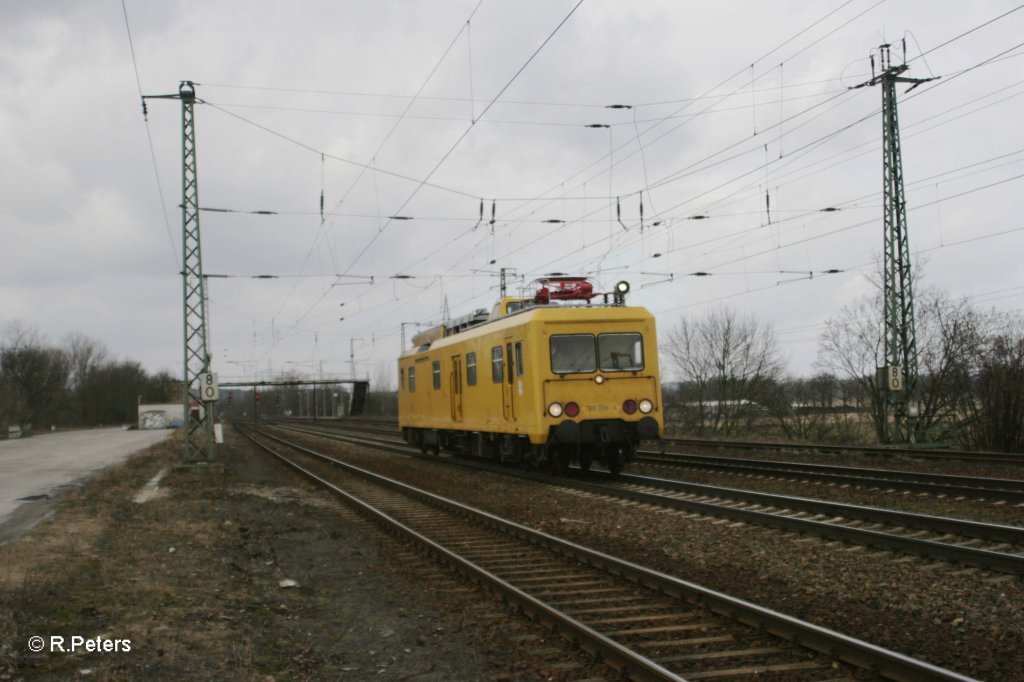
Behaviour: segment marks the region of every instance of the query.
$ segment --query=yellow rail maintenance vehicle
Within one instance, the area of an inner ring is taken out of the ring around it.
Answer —
[[[399,425],[406,441],[436,455],[441,450],[515,463],[525,468],[548,468],[559,474],[573,461],[585,471],[596,461],[617,474],[633,456],[640,440],[661,438],[663,427],[655,319],[645,308],[625,306],[629,283],[619,282],[611,293],[595,293],[592,283],[584,278],[559,276],[538,279],[532,296],[502,298],[489,315],[484,309],[416,335],[399,359]]]

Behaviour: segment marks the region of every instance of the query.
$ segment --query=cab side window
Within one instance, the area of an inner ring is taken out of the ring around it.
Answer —
[[[501,383],[503,379],[504,370],[503,355],[503,351],[501,346],[492,347],[491,353],[492,361],[492,379],[494,383]]]
[[[432,364],[433,386],[434,390],[439,390],[441,387],[441,376],[440,361],[433,361]]]
[[[466,372],[467,384],[470,386],[475,386],[477,382],[477,372],[476,355],[474,351],[466,354]]]

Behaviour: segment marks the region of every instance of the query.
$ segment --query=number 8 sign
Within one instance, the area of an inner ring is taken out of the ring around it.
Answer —
[[[214,373],[204,373],[200,375],[200,397],[203,402],[212,402],[218,400],[218,392],[217,375]]]

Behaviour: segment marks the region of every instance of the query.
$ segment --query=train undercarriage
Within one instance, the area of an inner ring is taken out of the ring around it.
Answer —
[[[525,470],[548,470],[556,474],[565,474],[572,464],[587,472],[595,463],[605,467],[614,475],[620,473],[625,464],[633,459],[641,437],[652,427],[647,424],[628,423],[620,420],[597,420],[579,423],[568,421],[552,428],[546,444],[534,444],[524,435],[455,430],[403,428],[403,438],[410,444],[426,453],[438,454],[443,450],[458,456],[473,457],[513,464]],[[653,424],[653,435],[657,436],[657,425]]]

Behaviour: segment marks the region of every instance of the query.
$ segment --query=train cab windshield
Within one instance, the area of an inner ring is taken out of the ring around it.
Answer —
[[[599,368],[602,372],[631,371],[640,371],[644,368],[642,334],[629,332],[627,333],[583,334],[553,335],[550,340],[551,364],[552,371],[557,374],[580,373],[592,372]]]
[[[601,371],[638,371],[643,369],[642,335],[638,333],[607,333],[597,335]]]

